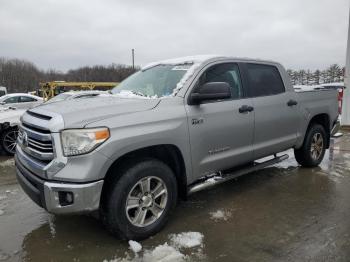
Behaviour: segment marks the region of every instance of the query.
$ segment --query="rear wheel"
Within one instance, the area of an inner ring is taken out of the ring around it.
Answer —
[[[318,124],[314,124],[309,128],[305,137],[304,142],[301,148],[294,150],[295,158],[299,164],[305,167],[314,167],[319,165],[323,159],[325,154],[327,137],[324,127]]]
[[[152,159],[148,159],[137,163],[123,170],[119,179],[112,182],[106,196],[106,204],[104,208],[104,221],[109,231],[121,238],[126,239],[142,240],[151,236],[159,232],[166,223],[177,202],[177,184],[176,179],[171,169],[162,162]]]
[[[14,127],[13,127],[5,129],[1,134],[0,139],[0,140],[2,148],[8,156],[9,155],[15,155],[17,137],[18,135],[18,129]]]

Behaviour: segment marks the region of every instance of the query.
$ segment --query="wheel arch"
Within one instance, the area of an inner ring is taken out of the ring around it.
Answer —
[[[318,114],[312,117],[309,122],[305,133],[303,141],[304,141],[307,133],[311,126],[315,124],[319,124],[319,125],[323,126],[326,132],[327,137],[326,138],[326,147],[328,150],[330,143],[330,135],[331,129],[330,116],[326,113],[321,113],[323,114]]]
[[[154,145],[141,148],[126,153],[115,160],[111,165],[107,171],[104,180],[105,180],[104,185],[102,190],[101,205],[105,202],[109,189],[108,185],[111,185],[113,180],[119,178],[120,174],[117,170],[122,170],[131,165],[131,161],[137,161],[137,159],[149,158],[153,158],[163,162],[169,166],[174,173],[176,177],[178,188],[179,197],[186,200],[187,194],[187,175],[185,163],[183,156],[180,150],[177,146],[170,144],[161,144],[159,145]]]

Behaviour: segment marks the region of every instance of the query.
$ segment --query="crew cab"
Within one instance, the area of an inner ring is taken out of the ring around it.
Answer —
[[[303,167],[314,167],[320,164],[330,143],[330,133],[336,122],[338,114],[337,92],[333,90],[316,90],[308,92],[295,92],[286,71],[279,63],[261,60],[214,56],[194,56],[151,63],[132,75],[112,90],[113,95],[66,101],[43,105],[29,110],[22,115],[15,159],[18,180],[24,190],[38,205],[55,214],[87,213],[97,211],[109,231],[121,238],[138,240],[146,238],[156,233],[165,225],[179,198],[185,198],[190,194],[286,159],[288,155],[280,153],[293,147],[297,162]]]

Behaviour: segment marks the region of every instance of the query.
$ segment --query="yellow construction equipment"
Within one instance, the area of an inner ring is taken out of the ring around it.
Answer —
[[[73,82],[57,81],[54,81],[50,82],[39,83],[41,89],[40,94],[44,99],[46,101],[51,98],[61,93],[72,90],[78,90],[76,91],[87,90],[108,90],[113,88],[119,84],[118,82]]]

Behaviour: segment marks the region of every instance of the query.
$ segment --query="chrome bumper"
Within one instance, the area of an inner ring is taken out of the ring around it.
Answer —
[[[94,182],[81,184],[71,183],[66,183],[47,181],[40,178],[24,167],[17,156],[15,156],[16,170],[17,178],[22,188],[32,200],[40,206],[44,208],[49,212],[56,214],[62,214],[85,213],[93,211],[99,208],[101,194],[104,180]],[[68,194],[71,201],[66,201],[65,196],[67,196]]]

